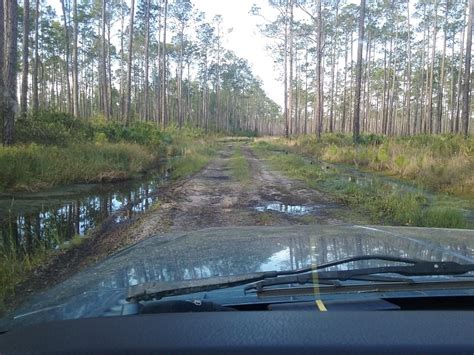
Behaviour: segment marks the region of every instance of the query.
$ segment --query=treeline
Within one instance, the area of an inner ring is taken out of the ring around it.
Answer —
[[[252,13],[261,18],[261,32],[273,40],[271,50],[279,64],[284,82],[285,124],[282,130],[286,135],[315,132],[319,135],[323,132],[354,132],[357,136],[359,131],[391,135],[432,134],[449,132],[468,134],[470,119],[472,21],[474,0],[363,0],[357,5],[347,0],[268,0],[273,12],[254,5]]]
[[[222,17],[217,16],[210,20],[188,0],[130,0],[60,0],[60,13],[44,0],[24,0],[20,7],[15,0],[4,0],[0,5],[0,17],[3,33],[0,43],[2,78],[0,90],[5,93],[2,100],[3,142],[8,145],[14,141],[14,119],[35,115],[44,110],[65,112],[82,119],[100,116],[127,125],[134,121],[154,122],[164,128],[171,124],[179,126],[188,125],[209,130],[270,133],[274,121],[280,120],[279,107],[267,97],[258,78],[252,72],[249,63],[223,47],[227,30],[222,23]],[[18,81],[20,97],[16,98]]]

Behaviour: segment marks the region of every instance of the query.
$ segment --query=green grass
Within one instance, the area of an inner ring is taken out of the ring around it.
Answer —
[[[40,247],[33,253],[29,253],[22,248],[18,249],[14,245],[13,243],[6,243],[5,239],[3,243],[9,245],[0,249],[0,315],[7,310],[5,303],[6,297],[11,297],[15,292],[16,285],[25,280],[30,273],[38,267],[44,264],[49,258],[54,251],[48,250],[44,247]]]
[[[357,184],[341,177],[336,169],[326,169],[323,165],[311,162],[297,154],[285,152],[278,143],[259,141],[253,147],[256,153],[267,160],[274,169],[280,171],[290,178],[302,180],[310,187],[327,193],[367,217],[372,223],[394,225],[455,228],[468,228],[469,225],[464,216],[461,209],[445,201],[435,198],[431,201],[420,191],[405,191],[393,188],[376,179],[373,184]]]
[[[249,164],[247,160],[243,154],[240,148],[237,148],[234,152],[230,160],[231,173],[236,180],[240,182],[245,184],[250,181],[250,175]]]
[[[173,138],[173,143],[167,147],[167,152],[168,156],[174,156],[170,161],[171,175],[174,180],[179,179],[186,178],[201,170],[207,165],[214,155],[216,151],[215,147],[216,137],[213,135],[206,134],[199,130],[188,129],[182,130],[178,130],[174,128],[170,128],[170,133]]]
[[[380,172],[415,182],[431,190],[447,192],[474,198],[474,137],[466,139],[457,135],[422,135],[410,137],[385,137],[373,135],[362,135],[360,144],[355,145],[350,136],[339,134],[326,134],[319,141],[313,136],[304,136],[289,140],[281,139],[273,143],[292,151],[323,161],[348,164],[370,171]]]
[[[66,147],[42,146],[34,144],[24,146],[0,147],[0,191],[13,190],[23,190],[34,191],[53,186],[66,184],[116,181],[130,178],[150,167],[157,158],[150,150],[137,144],[123,143],[114,144],[110,143],[95,144],[91,143],[84,143],[71,145]]]

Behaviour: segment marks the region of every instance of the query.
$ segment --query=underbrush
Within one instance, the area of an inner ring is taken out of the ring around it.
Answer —
[[[101,117],[96,117],[89,120],[81,119],[77,119],[67,113],[53,112],[45,111],[24,119],[19,119],[16,124],[16,129],[15,140],[17,144],[29,144],[33,143],[41,145],[66,146],[76,143],[107,143],[122,143],[120,142],[133,143],[158,148],[163,145],[169,144],[171,140],[170,134],[165,131],[161,131],[156,124],[141,122],[135,122],[128,126],[116,121],[107,121]]]
[[[127,179],[149,168],[158,160],[173,157],[180,157],[172,162],[176,177],[181,177],[200,169],[207,163],[212,144],[205,146],[215,138],[200,129],[188,127],[179,129],[173,125],[161,131],[157,125],[140,121],[125,127],[121,122],[107,121],[99,117],[89,120],[77,119],[68,114],[52,112],[42,112],[38,115],[18,120],[16,127],[16,146],[0,148],[0,191],[35,191],[58,185],[74,183],[109,182]]]
[[[273,168],[282,172],[290,178],[303,180],[310,187],[326,192],[366,217],[368,216],[372,223],[382,224],[430,227],[459,228],[466,228],[470,227],[460,207],[439,200],[434,197],[430,198],[421,192],[413,191],[405,191],[375,179],[373,183],[361,184],[354,180],[343,177],[337,170],[318,163],[314,163],[297,154],[282,150],[281,142],[273,142],[259,141],[254,145],[254,149],[259,155],[267,160]]]
[[[429,189],[439,191],[444,191],[474,197],[474,137],[466,139],[457,135],[438,135],[434,136],[422,135],[410,137],[389,138],[375,135],[363,135],[359,144],[355,145],[350,136],[339,134],[326,134],[319,140],[312,136],[306,136],[287,141],[279,140],[278,142],[295,152],[328,162],[349,164],[359,168],[381,172],[416,182]]]

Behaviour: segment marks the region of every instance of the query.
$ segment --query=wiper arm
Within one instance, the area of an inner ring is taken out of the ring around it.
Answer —
[[[310,271],[306,273],[286,276],[274,277],[253,283],[244,288],[246,292],[251,290],[262,291],[264,287],[288,284],[296,284],[319,283],[331,280],[345,281],[351,279],[364,279],[368,280],[377,278],[381,280],[378,275],[383,274],[396,274],[404,276],[427,276],[450,275],[461,275],[474,270],[474,264],[461,264],[454,262],[439,262],[417,261],[412,265],[390,266],[348,270],[334,271],[324,271],[318,272]],[[413,279],[396,278],[391,279],[386,279],[387,282],[407,282],[414,283]]]
[[[281,276],[306,274],[306,273],[348,263],[352,262],[368,260],[378,260],[411,264],[417,264],[424,261],[421,260],[373,254],[363,256],[351,257],[318,265],[303,268],[295,270],[277,271],[264,272],[226,277],[221,277],[175,282],[153,282],[141,284],[130,287],[128,292],[127,301],[132,302],[137,302],[163,298],[163,297],[180,295],[199,292],[203,292],[223,288],[233,287],[263,280],[278,278],[281,281]],[[337,282],[332,282],[321,280],[320,283],[333,284],[337,284]]]
[[[272,278],[278,276],[278,272],[262,272],[250,274],[231,276],[191,280],[176,282],[152,282],[136,285],[129,288],[126,300],[129,302],[135,302],[146,301],[155,299],[159,299],[163,297],[180,295],[199,292],[203,292],[223,288],[233,287],[268,278]]]

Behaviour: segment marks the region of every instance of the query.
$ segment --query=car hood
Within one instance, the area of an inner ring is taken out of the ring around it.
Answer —
[[[453,261],[464,263],[474,263],[474,230],[345,225],[329,226],[306,226],[213,228],[186,233],[157,236],[128,247],[110,257],[48,290],[32,297],[21,307],[1,320],[1,328],[47,321],[99,316],[107,310],[123,301],[130,286],[152,281],[165,282],[234,275],[273,270],[289,270],[349,257],[372,254],[380,254],[436,261]]]

